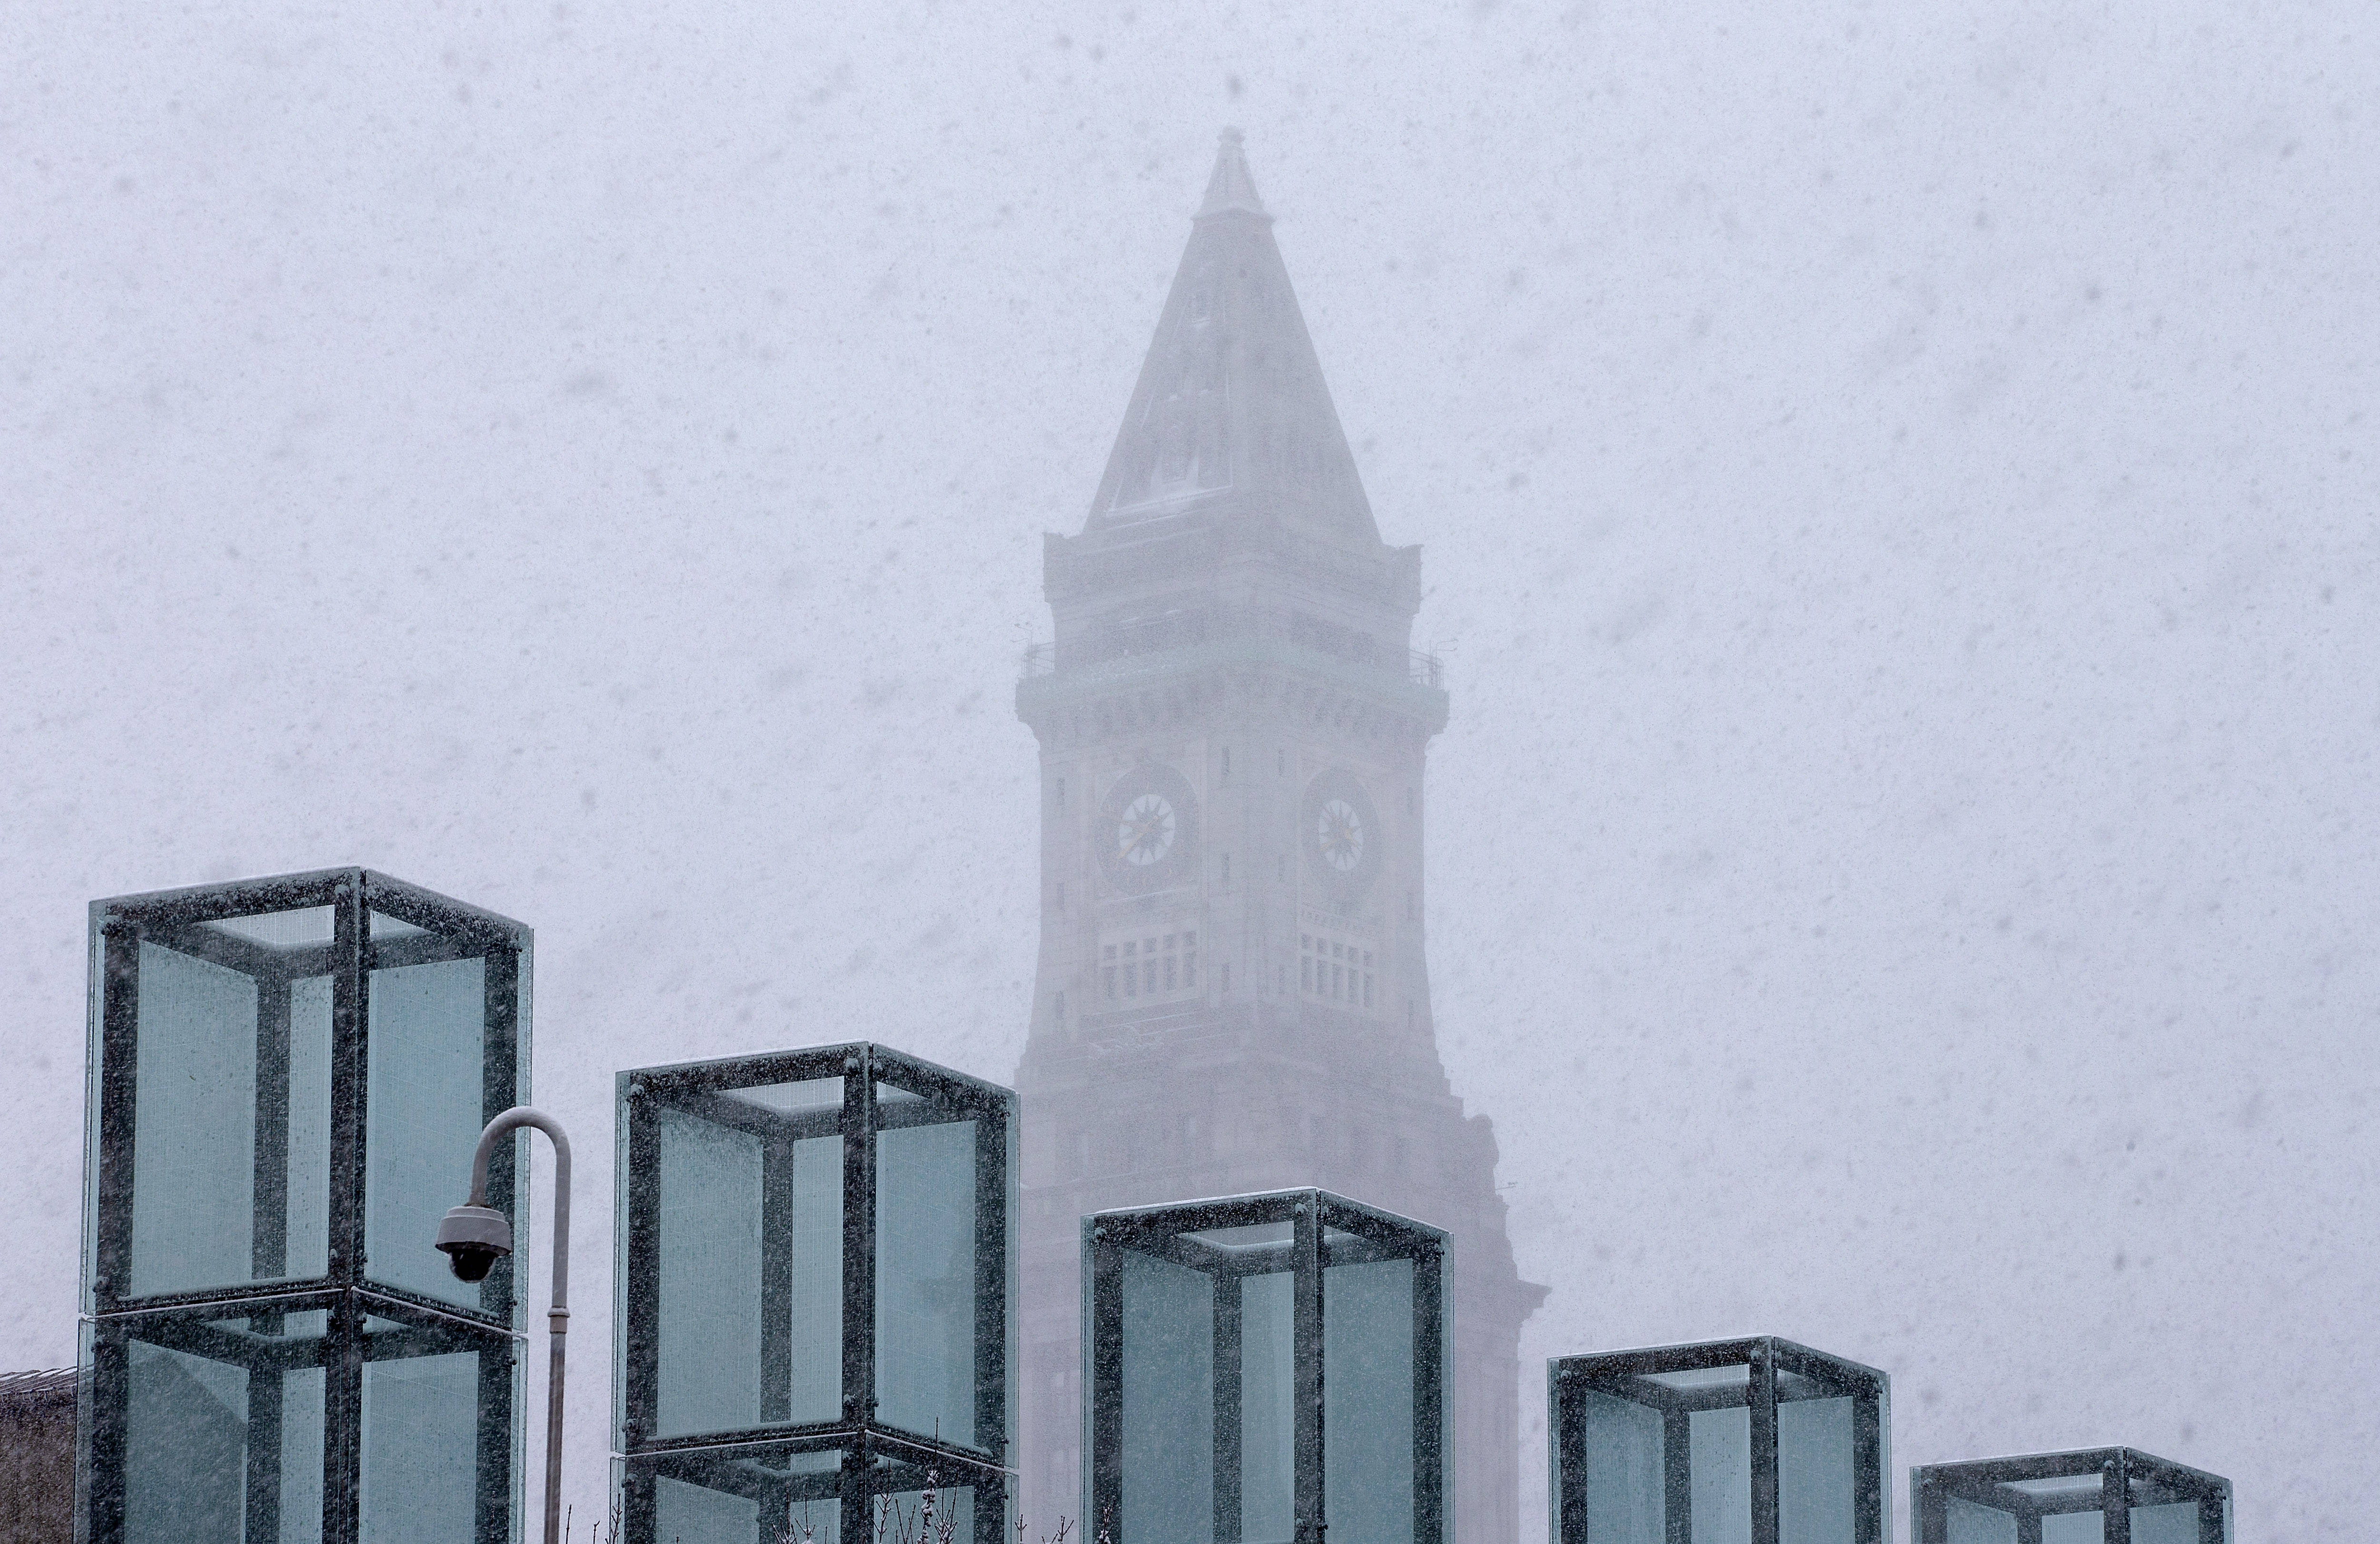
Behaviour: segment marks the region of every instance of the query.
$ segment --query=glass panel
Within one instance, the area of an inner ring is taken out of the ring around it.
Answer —
[[[842,1453],[832,1450],[768,1454],[741,1465],[746,1475],[765,1476],[777,1494],[771,1499],[769,1544],[835,1544],[841,1536],[840,1474]]]
[[[2132,1507],[2130,1514],[2131,1544],[2198,1544],[2197,1518],[2198,1509],[2194,1501]]]
[[[239,1283],[251,1279],[253,1177],[259,992],[255,979],[239,971],[144,942],[140,946],[135,1104],[134,1197],[128,1295],[134,1296]]]
[[[127,1296],[236,1285],[253,1280],[321,1277],[327,1269],[329,1022],[327,978],[289,980],[273,952],[248,939],[221,936],[227,964],[147,941],[140,946],[131,1256]],[[269,931],[285,914],[270,914],[183,934],[229,933],[233,923]]]
[[[836,1420],[843,1411],[843,1141],[838,1136],[793,1141],[783,1149],[789,1237],[771,1246],[783,1259],[790,1364],[783,1411],[775,1417],[796,1423]]]
[[[239,917],[219,918],[195,925],[200,930],[218,932],[278,952],[290,952],[322,948],[334,941],[334,907],[323,906]]]
[[[1749,1409],[1741,1406],[1694,1412],[1690,1415],[1691,1514],[1691,1544],[1752,1544],[1751,1516]]]
[[[796,1137],[797,1131],[832,1128],[835,1108],[800,1099],[798,1090],[819,1090],[831,1080],[720,1092],[720,1121],[664,1106],[654,1116],[657,1174],[658,1376],[655,1437],[836,1419],[842,1413],[842,1140],[833,1135]],[[783,1337],[774,1342],[767,1331],[773,1320]]]
[[[1596,1544],[1665,1544],[1665,1497],[1664,1418],[1658,1410],[1615,1396],[1589,1391],[1579,1395],[1585,1453],[1570,1460],[1585,1463],[1586,1537]]]
[[[1777,1406],[1780,1544],[1855,1544],[1854,1401],[1848,1397],[1785,1402]]]
[[[1206,1230],[1187,1234],[1189,1238],[1226,1251],[1245,1252],[1289,1248],[1293,1242],[1293,1223],[1283,1222]]]
[[[2098,1511],[2103,1488],[2100,1475],[2093,1472],[2006,1482],[2007,1488],[2022,1492],[2044,1506],[2059,1513],[2068,1513],[2079,1510]]]
[[[941,1487],[935,1489],[900,1492],[876,1498],[874,1544],[960,1544],[972,1539],[975,1494],[972,1487]]]
[[[451,1353],[366,1361],[362,1381],[361,1538],[368,1544],[443,1544],[476,1537],[476,1502],[480,1476],[480,1356],[474,1353]],[[406,1335],[407,1329],[375,1318],[366,1321],[368,1338]]]
[[[124,1461],[126,1534],[128,1544],[240,1544],[244,1526],[247,1375],[241,1367],[135,1341],[129,1347],[129,1390]]]
[[[483,1088],[485,1005],[483,961],[476,957],[385,967],[371,971],[369,984],[367,1126],[367,1273],[371,1279],[476,1308],[489,1286],[457,1281],[431,1243],[443,1212],[467,1198],[473,1150],[487,1116]],[[526,1228],[516,1234],[515,1269],[527,1252]]]
[[[328,975],[293,979],[288,986],[289,1013],[285,1194],[285,1277],[307,1279],[322,1277],[328,1272],[328,1210],[332,1108],[332,1067],[333,990]]]
[[[841,1510],[839,1499],[797,1497],[790,1504],[779,1544],[839,1544]]]
[[[839,1120],[844,1096],[842,1077],[836,1076],[722,1090],[723,1097],[779,1112]]]
[[[659,1338],[656,1436],[751,1427],[760,1421],[762,1144],[758,1136],[664,1108],[654,1115],[660,1196],[658,1210]]]
[[[1414,1477],[1413,1264],[1406,1258],[1326,1267],[1324,1273],[1324,1489],[1329,1534],[1370,1544],[1414,1538]]]
[[[320,1544],[322,1535],[325,1397],[325,1374],[321,1368],[304,1368],[284,1375],[278,1538],[282,1544]]]
[[[839,1452],[799,1453],[698,1450],[668,1460],[676,1472],[654,1477],[655,1538],[673,1544],[834,1544],[840,1537]],[[632,1462],[631,1472],[651,1473],[651,1460]]]
[[[1122,1263],[1122,1512],[1117,1535],[1142,1544],[1214,1544],[1214,1282],[1204,1272],[1128,1250]]]
[[[2042,1544],[2103,1544],[2103,1513],[2095,1510],[2050,1515],[2043,1518]]]
[[[877,1374],[880,1419],[896,1427],[966,1445],[975,1444],[975,1122],[953,1121],[880,1130],[878,1136]],[[890,1104],[892,1091],[880,1087],[880,1103]]]
[[[759,1537],[759,1508],[756,1501],[664,1477],[656,1481],[657,1536],[676,1544],[749,1544]]]
[[[1293,1276],[1285,1271],[1242,1278],[1242,1538],[1245,1544],[1286,1544],[1294,1532],[1293,1452]]]
[[[319,1343],[325,1316],[313,1312],[212,1321],[179,1316],[148,1324],[144,1331],[172,1346],[137,1340],[128,1345],[125,1467],[127,1544],[180,1544],[184,1540],[260,1544],[317,1544],[321,1538],[323,1448],[323,1375],[319,1366],[287,1367],[290,1342]],[[308,1343],[294,1353],[301,1360],[319,1359],[319,1343]]]
[[[1947,1527],[1944,1544],[2018,1544],[2017,1521],[2015,1515],[1957,1497],[1947,1499],[1946,1514]]]

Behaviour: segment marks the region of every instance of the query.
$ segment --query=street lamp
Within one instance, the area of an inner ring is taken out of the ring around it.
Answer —
[[[504,1214],[486,1205],[489,1166],[497,1143],[520,1127],[533,1127],[547,1134],[554,1151],[555,1204],[552,1240],[552,1294],[549,1315],[550,1370],[543,1532],[544,1544],[559,1544],[562,1434],[567,1310],[566,1301],[571,1161],[568,1139],[558,1121],[533,1108],[516,1105],[490,1120],[476,1146],[468,1202],[447,1211],[438,1229],[435,1247],[448,1254],[454,1275],[468,1283],[486,1278],[496,1259],[513,1253],[512,1229]]]

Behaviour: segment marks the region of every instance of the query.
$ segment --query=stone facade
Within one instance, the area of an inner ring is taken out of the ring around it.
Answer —
[[[0,1544],[69,1544],[74,1536],[75,1471],[78,1384],[74,1368],[0,1374]]]
[[[1475,1544],[1517,1538],[1518,1331],[1546,1290],[1518,1279],[1496,1189],[1494,1135],[1452,1095],[1435,1047],[1424,946],[1425,751],[1449,708],[1433,662],[1409,650],[1419,594],[1419,549],[1382,543],[1236,136],[1228,135],[1091,513],[1080,534],[1047,538],[1044,574],[1055,639],[1029,656],[1016,704],[1041,753],[1043,917],[1034,1020],[1021,1067],[1022,1502],[1038,1531],[1080,1509],[1079,1218],[1093,1210],[1318,1185],[1443,1228],[1451,1235],[1456,1536]]]

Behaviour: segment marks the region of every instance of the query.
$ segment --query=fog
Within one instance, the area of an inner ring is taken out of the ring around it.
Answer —
[[[86,902],[99,895],[360,861],[535,927],[537,1092],[577,1136],[581,1190],[569,1490],[583,1514],[606,1486],[611,1072],[623,1066],[863,1037],[1006,1080],[1026,1029],[1037,926],[1035,747],[1011,699],[1019,650],[1045,634],[1039,535],[1080,528],[1225,123],[1239,125],[1385,539],[1424,544],[1420,638],[1444,654],[1453,717],[1431,760],[1430,952],[1440,1045],[1459,1093],[1496,1120],[1522,1274],[1555,1289],[1524,1339],[1524,1529],[1543,1530],[1543,1356],[1721,1334],[1783,1333],[1889,1371],[1896,1502],[1910,1464],[2121,1441],[2233,1477],[2242,1539],[2359,1538],[2380,1505],[2374,1329],[2380,571],[2380,32],[2366,4],[1452,5],[1435,7],[448,6],[115,8],[18,0],[0,45],[0,784],[10,840],[0,905],[0,1151],[12,1248],[0,1276],[0,1367],[74,1359]]]

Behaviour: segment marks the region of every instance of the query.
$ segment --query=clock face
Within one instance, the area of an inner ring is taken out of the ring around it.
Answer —
[[[1160,792],[1143,792],[1126,806],[1117,825],[1116,839],[1118,850],[1124,862],[1135,868],[1146,868],[1160,862],[1173,850],[1178,824],[1174,805]]]
[[[1102,875],[1116,890],[1128,894],[1144,894],[1194,881],[1197,874],[1197,810],[1189,783],[1176,769],[1152,760],[1127,771],[1111,784],[1099,804],[1091,839]]]
[[[1383,829],[1362,778],[1347,769],[1332,769],[1317,775],[1308,784],[1302,802],[1303,841],[1308,876],[1339,903],[1351,904],[1360,899],[1378,876],[1383,863]]]
[[[1341,874],[1354,871],[1361,862],[1366,841],[1364,819],[1344,797],[1330,797],[1323,802],[1318,818],[1317,840],[1323,860]]]

